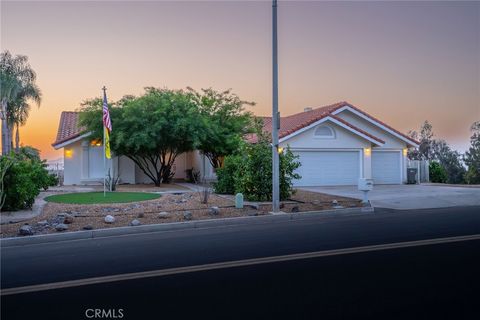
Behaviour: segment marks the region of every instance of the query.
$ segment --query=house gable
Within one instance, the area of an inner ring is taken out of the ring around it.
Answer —
[[[310,127],[287,139],[282,139],[280,143],[282,147],[288,146],[293,149],[358,149],[369,148],[372,146],[372,142],[355,134],[343,127],[330,121],[324,121]],[[325,126],[334,131],[334,137],[323,138],[315,135],[317,129]]]
[[[418,147],[418,142],[401,133],[389,126],[355,107],[348,105],[346,105],[333,111],[332,114],[376,136],[385,141],[384,148],[395,148]]]

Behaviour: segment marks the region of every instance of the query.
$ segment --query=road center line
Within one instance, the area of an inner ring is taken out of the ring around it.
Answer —
[[[268,257],[248,259],[215,263],[191,266],[171,268],[158,270],[130,273],[81,279],[27,286],[3,289],[1,291],[2,296],[41,291],[97,284],[120,281],[163,276],[212,270],[255,265],[323,257],[359,253],[422,246],[458,242],[465,241],[480,240],[480,234],[473,235],[452,237],[383,244],[340,249],[328,250],[295,254]]]

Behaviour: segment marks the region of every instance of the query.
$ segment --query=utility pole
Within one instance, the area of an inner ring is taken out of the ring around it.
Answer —
[[[272,7],[272,68],[273,74],[272,109],[272,184],[273,182],[272,191],[272,210],[274,214],[279,212],[279,158],[278,146],[279,142],[278,133],[280,126],[280,118],[278,110],[278,70],[277,25],[277,0],[273,0]]]

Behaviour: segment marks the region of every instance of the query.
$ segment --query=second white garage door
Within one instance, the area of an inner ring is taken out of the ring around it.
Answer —
[[[375,184],[401,184],[401,170],[400,151],[373,151],[372,154],[372,177]]]
[[[303,177],[299,180],[294,181],[294,185],[299,186],[317,186],[340,185],[356,185],[360,176],[360,164],[358,151],[300,151],[302,152],[294,152],[300,156],[299,160],[302,164],[297,172]]]

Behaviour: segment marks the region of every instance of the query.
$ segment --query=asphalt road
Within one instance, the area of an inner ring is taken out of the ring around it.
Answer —
[[[463,319],[480,318],[478,294],[480,287],[480,240],[428,245],[287,261],[120,281],[2,296],[2,319],[89,319],[95,309],[102,309],[113,318],[134,319],[229,318],[334,318]],[[257,225],[167,232],[3,248],[1,254],[1,289],[80,279],[257,258],[411,241],[480,234],[480,207],[455,208],[396,212],[390,209],[378,214],[333,217]]]

